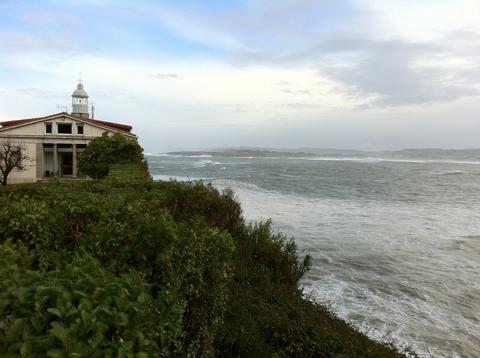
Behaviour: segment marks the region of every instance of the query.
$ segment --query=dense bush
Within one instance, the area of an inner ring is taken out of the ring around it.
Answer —
[[[12,249],[9,245],[3,245],[0,251],[0,274],[2,278],[0,288],[0,356],[5,357],[109,357],[126,356],[148,357],[162,350],[158,343],[169,338],[165,332],[173,328],[167,326],[174,322],[162,322],[156,312],[162,308],[151,298],[149,285],[137,274],[125,274],[118,277],[108,272],[95,260],[87,256],[77,256],[69,263],[59,262],[56,269],[48,271],[33,271],[22,265],[19,248]],[[181,326],[181,315],[177,315],[177,331]]]
[[[29,269],[45,271],[57,270],[64,257],[71,257],[79,252],[89,254],[108,272],[116,276],[133,272],[141,276],[149,285],[154,302],[161,304],[162,309],[155,313],[164,319],[163,323],[172,329],[168,339],[163,339],[159,346],[168,353],[182,355],[190,353],[194,356],[203,353],[214,352],[213,343],[226,306],[226,283],[230,278],[230,263],[233,247],[231,236],[227,233],[200,221],[187,223],[175,223],[163,202],[162,190],[148,191],[153,183],[143,180],[128,184],[124,182],[112,189],[113,181],[23,186],[23,190],[5,190],[0,198],[2,205],[0,212],[0,238],[24,246],[29,258]],[[162,325],[150,325],[151,331],[158,331]],[[181,322],[181,330],[173,329]]]
[[[97,181],[26,185],[6,188],[0,191],[0,340],[0,356],[93,356],[156,357],[160,356],[199,357],[393,357],[400,356],[388,347],[373,342],[333,316],[322,307],[304,299],[298,281],[309,267],[309,256],[300,259],[294,242],[273,231],[269,222],[251,225],[243,220],[241,210],[231,191],[220,192],[209,186],[198,183],[156,182],[142,177],[131,176],[127,181],[120,175]]]
[[[79,155],[78,167],[82,173],[96,179],[103,178],[108,175],[111,165],[121,163],[140,163],[144,161],[143,150],[136,140],[127,138],[120,133],[116,133],[109,135],[106,131],[102,136],[92,139],[87,146]]]

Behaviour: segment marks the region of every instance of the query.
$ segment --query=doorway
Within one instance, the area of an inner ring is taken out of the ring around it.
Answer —
[[[73,154],[71,153],[62,153],[61,156],[61,175],[64,176],[69,175],[73,175]]]

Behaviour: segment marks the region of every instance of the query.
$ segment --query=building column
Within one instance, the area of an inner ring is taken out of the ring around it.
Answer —
[[[39,179],[43,178],[45,175],[45,159],[43,143],[36,143],[36,153],[35,160],[36,174],[36,178]]]
[[[73,177],[77,177],[77,150],[76,145],[77,144],[73,143],[73,147],[72,164],[72,175]]]
[[[45,149],[42,142],[41,147],[41,155],[42,161],[41,170],[41,174],[40,178],[46,177],[45,176],[46,168],[46,160]]]
[[[57,145],[55,142],[53,145],[53,157],[54,167],[53,172],[54,170],[54,176],[57,176],[58,168],[58,160]]]

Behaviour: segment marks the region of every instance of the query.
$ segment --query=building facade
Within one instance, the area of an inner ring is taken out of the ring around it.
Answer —
[[[132,132],[132,127],[128,125],[98,120],[89,117],[88,95],[80,82],[72,95],[72,114],[62,112],[43,117],[6,121],[0,122],[0,142],[7,142],[23,146],[29,159],[25,162],[27,170],[21,171],[14,169],[8,177],[8,183],[26,183],[55,178],[78,178],[83,176],[78,170],[77,161],[78,155],[93,138],[100,136],[105,132],[110,133],[120,133],[130,139],[138,139]]]

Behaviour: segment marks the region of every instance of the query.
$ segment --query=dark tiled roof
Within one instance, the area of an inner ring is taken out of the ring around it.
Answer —
[[[53,115],[42,117],[32,118],[15,120],[5,121],[0,122],[0,125],[3,127],[1,128],[11,127],[37,121],[44,119],[48,119],[48,118],[63,114],[64,113],[58,113]]]
[[[5,121],[0,122],[1,128],[7,128],[26,124],[39,121],[46,120],[59,116],[64,115],[71,118],[77,119],[84,122],[99,126],[131,133],[132,126],[123,124],[93,119],[87,118],[83,118],[79,116],[69,114],[65,112],[61,112],[52,115],[41,117],[24,119]]]
[[[114,129],[125,131],[130,133],[132,129],[132,126],[123,124],[99,120],[86,118],[79,118],[79,119],[91,124],[98,125],[106,127],[110,127]]]

